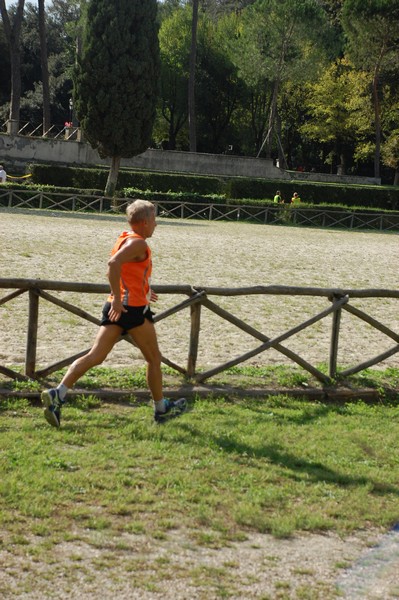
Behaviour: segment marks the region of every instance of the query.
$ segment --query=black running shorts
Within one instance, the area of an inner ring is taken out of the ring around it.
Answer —
[[[153,323],[153,313],[148,306],[142,306],[138,307],[128,306],[123,306],[128,311],[122,313],[118,321],[110,321],[108,317],[109,311],[111,307],[111,302],[106,302],[103,307],[101,325],[118,325],[122,330],[122,335],[126,334],[131,329],[142,325],[146,319]]]

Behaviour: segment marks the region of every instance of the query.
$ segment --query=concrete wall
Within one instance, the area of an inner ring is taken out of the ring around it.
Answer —
[[[277,168],[270,159],[171,151],[149,149],[142,154],[130,159],[122,159],[121,166],[153,171],[187,173],[205,175],[244,177],[283,180],[329,182],[361,184],[380,184],[382,180],[371,178],[289,171]],[[90,145],[80,141],[10,135],[2,134],[0,138],[0,161],[11,175],[13,168],[21,168],[30,163],[51,163],[81,166],[109,165],[109,159],[101,159],[96,151],[92,149]]]

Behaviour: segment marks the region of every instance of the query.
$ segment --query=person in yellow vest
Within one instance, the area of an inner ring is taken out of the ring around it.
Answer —
[[[3,167],[3,165],[0,165],[0,184],[5,183],[7,178],[7,176],[6,172]]]
[[[146,241],[153,233],[156,227],[155,206],[150,202],[143,200],[135,200],[126,208],[126,216],[131,229],[120,234],[112,250],[108,265],[108,276],[111,292],[104,305],[101,323],[97,336],[90,351],[73,362],[59,385],[55,388],[44,390],[41,395],[42,402],[44,406],[44,416],[50,425],[60,427],[61,412],[68,390],[91,368],[102,363],[122,335],[129,334],[142,353],[147,365],[147,383],[151,393],[154,405],[154,421],[163,422],[168,418],[179,414],[186,409],[186,399],[171,400],[164,397],[162,384],[161,355],[158,345],[150,303],[157,301],[157,296],[151,288],[150,281],[152,269],[151,250]]]
[[[274,203],[278,203],[279,204],[283,202],[282,195],[281,197],[281,192],[278,190],[275,195],[274,198]]]
[[[294,192],[293,197],[291,199],[291,203],[294,204],[299,203],[301,202],[301,198],[299,196],[297,192]]]

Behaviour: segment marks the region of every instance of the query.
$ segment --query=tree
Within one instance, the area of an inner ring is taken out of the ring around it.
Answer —
[[[343,9],[343,25],[349,41],[348,46],[348,53],[354,63],[369,73],[371,84],[374,113],[375,145],[374,160],[374,177],[380,177],[381,129],[381,103],[383,99],[381,93],[381,80],[386,74],[394,72],[398,77],[399,73],[399,0],[352,0],[346,0]]]
[[[370,107],[366,94],[367,84],[364,73],[355,71],[347,60],[343,59],[331,64],[329,68],[325,70],[318,81],[308,87],[310,91],[306,102],[309,118],[301,128],[301,132],[308,138],[326,145],[330,149],[329,161],[332,165],[337,157],[341,174],[345,174],[349,153],[353,154],[355,144],[366,139],[370,131],[369,123]]]
[[[212,18],[217,17],[222,14],[234,12],[239,13],[242,9],[251,4],[252,4],[257,0],[203,0],[205,11],[206,9],[207,14],[212,16]]]
[[[78,26],[79,14],[78,0],[69,0],[66,8],[66,0],[52,0],[51,4],[45,3],[46,10],[45,41],[48,66],[48,75],[49,97],[51,116],[51,125],[61,126],[70,119],[69,101],[72,95],[72,72],[76,57],[76,30]],[[29,3],[25,5],[23,24],[21,34],[21,92],[20,121],[29,123],[38,132],[43,123],[44,102],[43,93],[45,85],[42,66],[42,45],[38,34],[40,29],[39,20],[39,11],[37,3]],[[48,130],[47,126],[44,131]]]
[[[233,145],[234,133],[232,129],[233,118],[240,105],[243,97],[243,85],[238,76],[237,68],[232,62],[226,49],[226,40],[231,30],[228,18],[216,22],[205,17],[201,21],[201,25],[198,32],[197,87],[196,95],[197,99],[197,127],[199,138],[198,147],[200,151],[216,153],[225,151],[228,146]]]
[[[189,129],[190,152],[196,152],[197,148],[196,129],[196,118],[195,95],[196,66],[197,46],[197,38],[198,16],[199,0],[192,0],[192,13],[191,36],[191,42],[189,62],[189,72],[188,95],[188,107]]]
[[[382,158],[385,165],[394,169],[394,180],[393,185],[398,186],[399,184],[399,128],[398,130],[394,130],[386,141],[382,148]]]
[[[159,2],[158,11],[158,18],[161,24],[165,21],[163,20],[173,15],[174,11],[180,8],[181,4],[180,0],[163,0]]]
[[[107,196],[114,195],[121,158],[134,156],[146,150],[150,143],[155,114],[159,81],[159,48],[156,16],[157,0],[119,0],[116,4],[105,0],[88,0],[82,44],[82,53],[79,58],[74,76],[74,105],[85,137],[102,157],[111,157],[111,166],[105,190]]]
[[[167,138],[167,149],[175,151],[177,137],[187,121],[188,115],[188,84],[190,37],[190,16],[186,8],[179,7],[171,15],[163,20],[159,32],[159,36],[161,59],[161,78],[160,111],[163,118],[158,120],[157,129],[161,134],[161,139]],[[167,131],[165,131],[165,120],[167,124]]]
[[[38,0],[39,26],[39,31],[41,55],[42,86],[43,94],[43,135],[45,135],[49,130],[51,126],[50,98],[49,77],[47,46],[46,24],[45,13],[44,0]]]
[[[232,58],[238,66],[240,75],[248,87],[259,100],[254,104],[259,112],[253,115],[252,121],[256,129],[254,133],[255,140],[259,141],[259,134],[266,129],[265,144],[267,157],[271,155],[272,144],[278,123],[278,104],[284,82],[290,80],[299,84],[314,77],[325,54],[325,46],[329,41],[330,32],[326,14],[319,5],[318,0],[258,0],[252,5],[247,7],[242,14],[242,24],[239,37],[234,41],[236,48],[235,56],[231,53]],[[260,96],[260,90],[267,91],[267,99]]]
[[[9,101],[10,95],[10,77],[6,75],[11,73],[9,50],[2,24],[0,22],[0,55],[2,58],[2,77],[0,77],[0,107],[5,103]],[[4,114],[4,119],[8,118]],[[3,119],[3,115],[1,115],[0,118]]]
[[[2,17],[4,29],[10,52],[11,74],[11,92],[9,118],[12,124],[16,124],[16,126],[12,131],[18,130],[19,119],[20,115],[21,85],[21,55],[20,40],[25,0],[18,0],[15,15],[11,22],[4,0],[0,0],[0,12]]]

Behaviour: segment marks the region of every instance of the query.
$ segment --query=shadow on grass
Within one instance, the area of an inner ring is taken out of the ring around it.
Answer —
[[[248,459],[265,459],[272,464],[285,469],[287,478],[300,481],[304,473],[311,481],[330,483],[345,487],[367,486],[371,494],[379,495],[392,494],[399,497],[399,487],[364,476],[348,475],[332,469],[320,461],[307,460],[281,448],[277,443],[251,445],[240,440],[230,433],[233,430],[241,432],[243,420],[224,411],[219,415],[229,429],[229,435],[220,434],[202,430],[186,419],[193,408],[191,404],[189,410],[173,420],[178,425],[171,429],[169,437],[167,426],[160,426],[153,422],[152,408],[148,410],[148,415],[136,422],[136,416],[128,413],[124,415],[109,415],[109,419],[100,423],[96,421],[89,422],[85,419],[80,423],[76,421],[76,413],[72,417],[72,423],[66,411],[66,419],[62,421],[61,432],[86,433],[89,438],[97,436],[98,430],[111,430],[128,428],[125,433],[133,441],[146,439],[150,442],[158,437],[160,431],[165,432],[168,442],[197,447],[200,454],[204,448],[215,448],[227,454],[235,455],[247,463]],[[295,418],[273,414],[273,420],[275,424],[293,423],[303,425],[326,416],[330,413],[340,412],[344,408],[321,405],[312,408]],[[268,415],[264,413],[257,416],[256,428],[262,427],[262,421],[269,424]],[[274,407],[270,407],[270,414]],[[129,407],[134,411],[135,407]]]
[[[201,439],[201,446],[210,447],[216,447],[228,454],[234,454],[245,457],[247,462],[248,457],[258,459],[266,459],[271,463],[292,472],[286,475],[292,479],[301,480],[300,474],[306,474],[309,479],[315,482],[325,482],[347,487],[356,486],[366,486],[370,488],[370,493],[378,495],[393,494],[399,497],[399,487],[363,476],[346,475],[330,468],[321,462],[303,459],[292,453],[280,449],[277,444],[267,444],[260,446],[251,446],[229,436],[207,434],[204,439],[204,433],[191,425],[181,422],[178,427],[187,434],[181,439],[181,443],[191,443],[195,439]],[[239,430],[239,422],[236,426]]]

